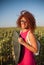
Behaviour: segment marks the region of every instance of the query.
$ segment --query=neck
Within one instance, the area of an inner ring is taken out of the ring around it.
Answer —
[[[23,33],[24,32],[28,30],[30,29],[22,29]]]

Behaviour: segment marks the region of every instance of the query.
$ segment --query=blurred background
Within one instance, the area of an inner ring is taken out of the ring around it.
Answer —
[[[44,0],[0,0],[0,27],[12,27],[16,26],[16,21],[19,15],[20,15],[20,11],[25,10],[26,10],[32,13],[34,16],[36,20],[37,26],[44,26],[44,12],[43,14],[44,10]]]
[[[17,52],[16,50],[18,50],[13,47],[16,47],[16,44],[15,44],[18,38],[19,32],[20,32],[20,28],[17,28],[17,26],[16,22],[18,17],[19,17],[20,13],[22,10],[26,10],[32,13],[34,16],[36,20],[36,23],[37,27],[34,33],[36,37],[39,41],[41,46],[40,49],[40,54],[37,56],[35,56],[37,63],[37,65],[44,65],[44,0],[0,0],[0,65],[16,65],[18,63],[19,57],[18,59],[17,55],[18,57]],[[18,47],[19,49],[19,44]],[[15,54],[16,52],[16,56]]]

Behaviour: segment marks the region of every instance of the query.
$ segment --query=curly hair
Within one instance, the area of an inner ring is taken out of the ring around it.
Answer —
[[[36,27],[36,22],[34,17],[33,14],[32,14],[29,12],[25,10],[21,11],[21,13],[17,20],[17,26],[20,27],[21,27],[21,21],[22,17],[24,17],[28,23],[28,30],[29,28],[33,31],[34,31]]]

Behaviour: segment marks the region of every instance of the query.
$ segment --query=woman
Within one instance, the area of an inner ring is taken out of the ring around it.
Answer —
[[[34,52],[35,54],[38,50],[37,47],[37,43],[34,33],[36,26],[36,24],[34,16],[29,12],[24,10],[25,11],[21,11],[21,15],[19,17],[17,21],[17,26],[21,28],[20,34],[20,38],[19,36],[18,41],[21,45],[22,50],[21,51],[20,59],[18,65],[36,65],[35,59],[34,56]],[[28,39],[29,39],[31,44],[28,44],[26,40],[26,37],[28,33]]]

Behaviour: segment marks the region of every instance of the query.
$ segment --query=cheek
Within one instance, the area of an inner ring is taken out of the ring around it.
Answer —
[[[22,24],[21,25],[22,28],[27,27],[28,27],[28,24],[26,23]]]
[[[23,28],[26,26],[24,24],[20,26]]]

